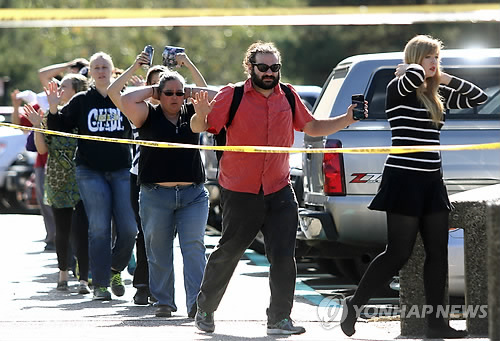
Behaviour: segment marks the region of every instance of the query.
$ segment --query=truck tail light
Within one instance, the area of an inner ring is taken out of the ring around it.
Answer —
[[[335,195],[340,196],[345,195],[345,178],[344,171],[343,154],[339,153],[325,153],[323,158],[323,162],[324,186],[324,193],[327,195]],[[325,148],[341,148],[342,144],[340,140],[334,139],[328,139],[325,144]]]

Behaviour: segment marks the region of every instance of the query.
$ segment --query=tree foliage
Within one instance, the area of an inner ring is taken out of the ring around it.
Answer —
[[[394,51],[400,51],[408,40],[416,34],[429,34],[441,39],[447,48],[460,48],[472,46],[499,47],[498,35],[499,23],[432,23],[434,24],[358,26],[260,26],[182,27],[137,27],[93,28],[84,27],[62,28],[22,28],[0,30],[0,77],[9,77],[7,93],[15,88],[42,91],[37,73],[39,68],[56,63],[68,61],[78,57],[90,57],[94,52],[105,51],[112,56],[116,67],[124,69],[131,65],[140,51],[149,43],[155,47],[154,64],[161,64],[161,54],[165,45],[182,46],[210,84],[219,85],[243,80],[242,58],[248,46],[258,40],[273,41],[281,51],[283,60],[282,80],[295,84],[310,84],[322,86],[334,66],[343,59],[354,54]],[[60,0],[18,0],[14,1],[2,0],[2,4],[38,6],[42,3],[54,6],[114,6],[118,1],[112,0]],[[203,1],[199,0],[187,0],[181,1],[169,0],[160,3],[178,7],[209,2],[213,6],[227,4],[224,0]],[[146,6],[154,7],[160,2],[151,0],[126,0],[121,7]],[[253,5],[277,5],[278,1],[270,0],[251,1]],[[291,6],[313,1],[288,0],[283,2]],[[242,0],[230,3],[249,6],[250,2]],[[178,70],[190,80],[184,69]],[[8,103],[6,92],[3,102]]]

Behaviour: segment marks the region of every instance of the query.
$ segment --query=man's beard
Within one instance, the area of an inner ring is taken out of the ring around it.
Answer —
[[[251,78],[253,85],[265,90],[273,89],[279,82],[280,80],[280,73],[278,73],[277,77],[266,75],[265,75],[261,78],[260,78],[256,75],[255,71],[252,70],[251,74]],[[270,83],[265,83],[263,80],[266,79],[271,79],[274,81]]]

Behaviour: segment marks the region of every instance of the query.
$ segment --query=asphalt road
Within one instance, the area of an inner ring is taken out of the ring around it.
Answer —
[[[266,335],[266,317],[265,310],[269,302],[268,267],[264,257],[251,252],[246,253],[240,262],[218,310],[215,314],[216,329],[214,334],[201,333],[194,326],[193,320],[187,317],[182,279],[182,258],[178,246],[175,251],[176,291],[176,303],[179,309],[171,318],[158,318],[154,316],[155,308],[148,306],[137,306],[133,304],[132,297],[135,291],[131,283],[132,278],[127,272],[122,273],[126,284],[126,294],[109,302],[91,301],[91,295],[77,295],[77,281],[73,277],[70,283],[70,293],[63,293],[55,290],[58,272],[55,252],[45,252],[42,240],[45,235],[41,217],[37,215],[0,214],[0,226],[3,238],[3,245],[0,249],[2,272],[0,279],[0,340],[201,340],[276,340]],[[335,284],[331,276],[319,273],[314,264],[300,263],[292,318],[308,330],[305,334],[287,337],[288,340],[392,340],[401,338],[399,321],[383,319],[360,320],[356,326],[357,331],[353,338],[346,338],[339,328],[339,308],[324,305],[324,300],[335,290],[342,290],[342,281]],[[218,236],[206,236],[207,252],[217,243]],[[452,326],[465,329],[465,320],[452,321]]]

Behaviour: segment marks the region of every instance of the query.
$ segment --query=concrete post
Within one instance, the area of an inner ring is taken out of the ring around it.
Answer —
[[[400,290],[399,294],[400,298],[401,318],[400,317],[401,331],[401,336],[421,336],[425,335],[426,321],[421,315],[424,308],[423,307],[426,303],[423,278],[424,278],[424,272],[423,267],[425,259],[425,252],[420,233],[418,234],[412,254],[406,265],[401,269],[399,274],[400,280]],[[448,305],[448,296],[446,295],[443,304]],[[448,281],[445,288],[445,292],[448,293]]]
[[[451,195],[450,200],[455,207],[450,214],[450,227],[464,229],[465,286],[465,299],[466,309],[473,311],[481,307],[488,307],[488,274],[485,259],[490,258],[491,263],[490,281],[496,281],[494,285],[490,284],[491,289],[490,294],[496,302],[500,302],[498,290],[500,286],[500,274],[498,270],[500,266],[500,257],[495,258],[487,254],[486,210],[487,204],[496,201],[500,201],[500,185],[492,185]],[[425,331],[425,320],[414,314],[410,314],[410,309],[418,309],[419,315],[425,302],[425,295],[423,285],[423,266],[425,254],[421,239],[419,235],[415,244],[412,256],[400,272],[400,304],[402,309],[401,322],[401,336],[422,336]],[[488,336],[488,319],[482,314],[467,314],[466,318],[467,329],[470,335]],[[496,246],[492,246],[490,252],[500,252],[500,227],[498,221],[498,212],[490,215],[492,220],[491,225],[495,225],[497,230],[492,238]],[[495,321],[492,327],[498,328],[498,321],[500,321],[500,303],[496,303],[494,316],[489,315],[488,308],[484,309],[488,314],[491,321]],[[491,340],[500,340],[500,331],[497,331],[496,337]],[[448,304],[448,295],[443,303]]]
[[[450,200],[454,206],[453,210],[450,214],[450,227],[460,228],[464,229],[465,285],[465,299],[466,309],[473,311],[479,307],[488,307],[488,285],[487,256],[487,245],[488,241],[486,227],[487,216],[486,209],[487,205],[497,200],[500,200],[500,185],[492,185],[451,195]],[[469,335],[484,336],[488,336],[488,318],[480,314],[468,314],[466,317],[466,324]]]
[[[500,340],[500,273],[500,201],[496,201],[495,203],[492,203],[487,206],[487,227],[488,249],[488,259],[487,263],[488,271],[488,304],[489,336],[490,340]]]

